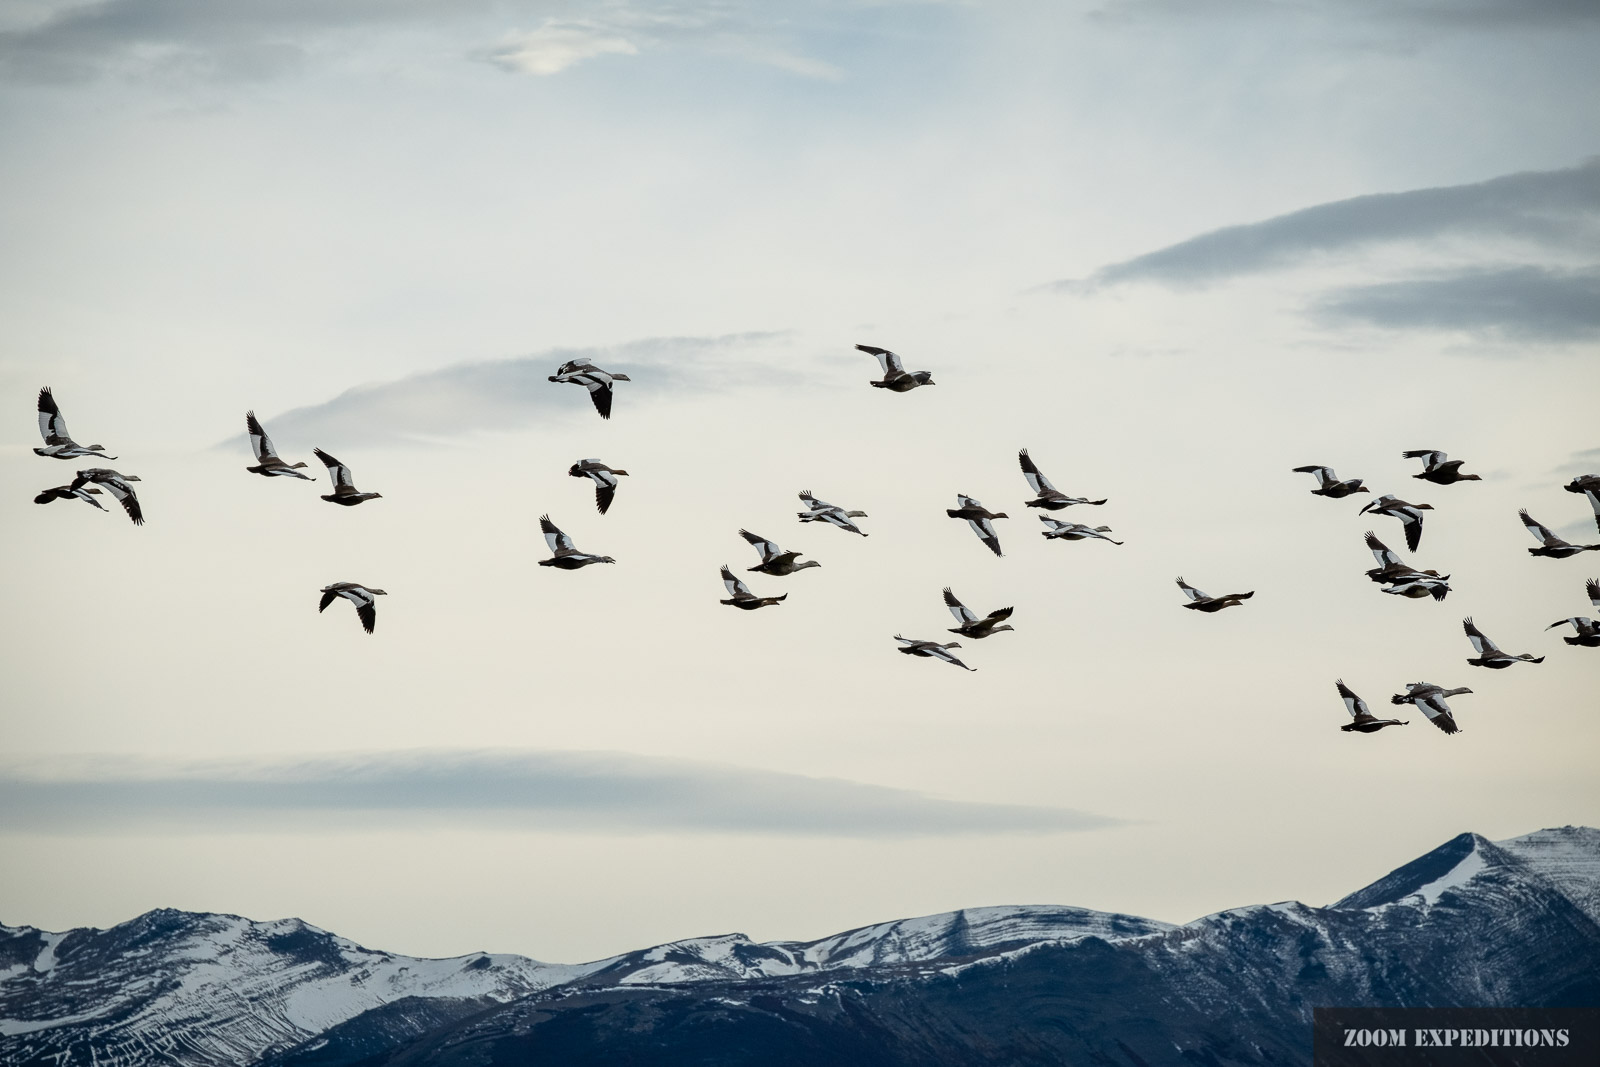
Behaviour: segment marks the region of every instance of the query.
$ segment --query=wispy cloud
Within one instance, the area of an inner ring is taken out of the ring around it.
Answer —
[[[1077,831],[1115,825],[1119,820],[1069,809],[944,799],[909,790],[712,763],[605,752],[537,752],[419,751],[238,762],[171,762],[108,758],[0,767],[0,832],[69,831],[97,832],[134,826],[176,831],[281,827],[284,823],[341,826],[351,822],[441,820],[543,831],[761,833],[862,838]]]
[[[1473,269],[1438,277],[1394,281],[1338,289],[1320,299],[1314,313],[1335,325],[1362,324],[1395,329],[1422,329],[1471,332],[1510,341],[1578,341],[1600,337],[1600,268],[1561,270],[1526,265],[1510,267]]]
[[[1253,16],[1322,17],[1347,21],[1362,20],[1403,22],[1443,29],[1502,29],[1510,27],[1546,28],[1600,23],[1600,7],[1591,0],[1300,0],[1291,4],[1280,0],[1111,0],[1091,15],[1106,22],[1181,18],[1192,19],[1234,15]]]

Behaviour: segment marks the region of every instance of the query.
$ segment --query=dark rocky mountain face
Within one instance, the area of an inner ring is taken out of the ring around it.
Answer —
[[[324,1005],[319,1029],[301,1007],[300,1030],[231,1062],[265,1067],[483,1067],[490,1065],[1309,1065],[1311,1011],[1316,1006],[1584,1006],[1600,1003],[1600,832],[1585,827],[1540,832],[1497,844],[1466,833],[1335,904],[1319,909],[1294,902],[1229,910],[1176,927],[1130,917],[1055,908],[980,909],[864,928],[812,943],[754,944],[736,934],[663,946],[569,969],[479,956],[478,973],[498,972],[489,986],[461,986],[462,961],[413,961],[419,968],[446,965],[446,977],[370,1007]],[[63,1004],[40,994],[54,970],[34,975],[36,938],[59,938],[57,952],[114,933],[0,935],[0,1062],[91,1063],[83,1038],[112,992],[83,998],[68,1018],[34,1012]],[[364,949],[338,942],[338,962],[314,939],[279,946],[297,962],[274,970],[281,1004],[292,1003]],[[125,981],[156,989],[171,966],[134,932],[97,950]],[[141,1051],[125,1044],[98,1063],[219,1063],[158,1037],[181,1029],[170,1008]],[[183,1024],[214,1041],[238,1030],[238,1012],[196,1031],[205,1005],[195,1002]]]

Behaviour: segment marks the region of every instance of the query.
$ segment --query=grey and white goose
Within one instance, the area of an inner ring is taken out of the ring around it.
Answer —
[[[1008,518],[1005,513],[993,513],[984,508],[980,501],[964,494],[958,493],[958,509],[946,509],[947,516],[966,520],[977,537],[998,557],[1003,555],[992,520]]]
[[[775,576],[786,576],[802,569],[820,567],[820,563],[816,561],[795,562],[802,553],[794,551],[784,551],[778,544],[741,528],[738,533],[759,552],[762,561],[756,566],[746,569],[750,571],[760,572]]]
[[[1438,450],[1421,449],[1402,452],[1402,458],[1419,458],[1423,460],[1424,466],[1423,472],[1413,475],[1414,478],[1426,480],[1436,484],[1445,485],[1467,480],[1481,480],[1480,475],[1460,473],[1463,460],[1449,460],[1446,453]]]
[[[762,597],[755,596],[744,582],[732,573],[730,568],[725,564],[721,568],[721,574],[724,584],[731,599],[719,600],[720,604],[733,606],[746,610],[754,610],[765,606],[776,605],[785,600],[788,594],[776,596]]]
[[[1463,687],[1448,689],[1427,682],[1407,683],[1407,693],[1391,695],[1391,703],[1396,705],[1411,704],[1421,710],[1431,723],[1447,734],[1455,734],[1460,731],[1446,702],[1447,697],[1472,693],[1472,689]]]
[[[1104,536],[1113,530],[1108,526],[1090,527],[1084,524],[1065,522],[1041,515],[1039,520],[1046,525],[1047,529],[1041,532],[1043,537],[1050,539],[1060,539],[1074,541],[1085,539],[1102,539],[1121,546],[1123,542]]]
[[[581,357],[563,363],[554,375],[548,377],[549,382],[579,384],[586,388],[597,412],[605,419],[610,419],[612,404],[612,384],[616,381],[631,381],[627,374],[603,371],[586,358]]]
[[[1390,494],[1384,494],[1365,505],[1357,514],[1363,514],[1370,511],[1376,514],[1393,516],[1402,522],[1409,551],[1416,552],[1420,544],[1423,518],[1422,511],[1434,509],[1429,504],[1412,504]]]
[[[960,626],[948,629],[951,632],[975,639],[985,638],[1001,630],[1014,631],[1014,627],[1003,622],[1013,615],[1014,607],[1006,607],[996,610],[981,618],[956,598],[949,586],[943,589],[943,600]]]
[[[596,563],[604,563],[611,564],[615,562],[612,557],[596,555],[579,551],[571,538],[552,523],[548,515],[542,515],[540,521],[540,526],[552,554],[552,558],[538,561],[538,565],[568,570],[574,570]]]
[[[1563,487],[1566,491],[1584,495],[1590,504],[1595,514],[1597,531],[1600,531],[1600,476],[1594,475],[1584,475],[1575,478]]]
[[[903,646],[897,651],[913,656],[933,658],[949,663],[970,671],[976,669],[968,667],[959,659],[950,653],[949,649],[962,647],[959,642],[940,643],[906,638],[896,633],[893,638]]]
[[[1369,733],[1376,732],[1388,726],[1408,724],[1408,721],[1393,719],[1379,719],[1373,716],[1366,702],[1352,691],[1340,679],[1336,681],[1337,690],[1342,698],[1353,721],[1340,727],[1341,731]]]
[[[333,485],[333,493],[321,495],[321,499],[345,506],[355,506],[367,500],[380,498],[381,494],[358,491],[354,485],[350,469],[334,457],[317,447],[313,453],[328,469]]]
[[[1185,582],[1184,578],[1180,577],[1175,580],[1190,602],[1183,605],[1185,608],[1208,613],[1216,612],[1231,606],[1240,606],[1244,600],[1252,598],[1255,591],[1212,597]]]
[[[256,457],[258,465],[245,468],[248,472],[270,477],[288,476],[304,480],[315,480],[297,470],[307,466],[306,462],[287,463],[278,456],[270,439],[252,410],[247,412],[246,424],[252,450]]]
[[[1408,598],[1431,596],[1437,601],[1443,601],[1450,591],[1449,575],[1441,575],[1435,570],[1420,571],[1406,564],[1371,531],[1367,531],[1364,539],[1380,566],[1366,571],[1366,575],[1374,582],[1387,585],[1383,592]]]
[[[1087,498],[1070,496],[1058,490],[1038,469],[1029,455],[1027,448],[1019,451],[1019,465],[1031,490],[1036,494],[1036,499],[1026,502],[1026,506],[1042,508],[1050,511],[1060,510],[1073,505],[1104,505],[1108,499],[1091,500]]]
[[[76,476],[67,488],[69,493],[85,488],[90,482],[101,487],[120,503],[126,513],[135,525],[144,525],[141,505],[133,488],[129,483],[141,480],[137,475],[122,475],[115,470],[99,468],[76,471]]]
[[[1566,558],[1582,552],[1600,550],[1600,544],[1582,545],[1571,544],[1558,536],[1548,528],[1530,516],[1526,509],[1521,509],[1519,513],[1523,523],[1533,537],[1540,542],[1540,547],[1528,549],[1529,555],[1556,558]]]
[[[569,468],[568,474],[572,477],[587,477],[595,484],[597,510],[603,515],[607,512],[614,498],[619,476],[629,476],[627,471],[610,467],[597,458],[579,460]]]
[[[1547,630],[1570,624],[1575,629],[1575,636],[1563,636],[1563,641],[1568,644],[1589,647],[1600,647],[1600,620],[1583,617],[1574,617],[1560,620],[1546,627]],[[1586,583],[1586,590],[1591,604],[1595,609],[1600,610],[1600,579],[1589,579]]]
[[[899,355],[889,350],[872,346],[857,344],[856,349],[875,356],[879,361],[882,369],[883,380],[869,382],[873,387],[887,389],[897,392],[905,392],[924,385],[936,384],[928,371],[907,372]]]
[[[38,395],[37,407],[39,428],[46,447],[34,449],[35,454],[49,458],[66,459],[89,457],[112,460],[118,457],[105,455],[103,445],[81,446],[72,440],[52,393],[51,387],[42,387]]]
[[[1358,492],[1371,493],[1363,484],[1363,479],[1359,478],[1344,480],[1339,480],[1333,468],[1320,465],[1309,465],[1293,468],[1294,473],[1310,473],[1316,476],[1318,483],[1318,488],[1309,491],[1314,495],[1319,495],[1331,498],[1342,498]]]
[[[375,628],[375,597],[386,594],[385,590],[366,587],[360,583],[338,582],[323,588],[319,606],[319,614],[337,599],[344,598],[355,604],[358,617],[367,634],[373,633]]]
[[[35,504],[47,504],[55,500],[80,499],[104,512],[107,510],[90,494],[101,494],[101,489],[91,485],[75,488],[71,484],[47,489],[35,496],[34,500]]]
[[[808,510],[797,514],[801,522],[821,521],[845,530],[864,536],[869,536],[849,519],[868,516],[866,512],[857,510],[847,510],[828,503],[817,498],[808,490],[802,490],[798,495]]]
[[[1465,632],[1478,656],[1467,659],[1468,664],[1493,669],[1503,669],[1518,661],[1534,663],[1543,663],[1545,656],[1535,657],[1528,653],[1515,655],[1504,652],[1489,638],[1476,627],[1472,618],[1467,616],[1463,624]]]

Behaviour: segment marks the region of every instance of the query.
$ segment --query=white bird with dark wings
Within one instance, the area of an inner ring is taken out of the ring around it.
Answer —
[[[1535,657],[1528,653],[1514,655],[1504,652],[1489,638],[1480,631],[1470,616],[1463,621],[1465,632],[1478,656],[1466,659],[1469,664],[1492,669],[1503,669],[1518,661],[1540,663],[1544,661],[1544,656]]]
[[[64,485],[45,490],[38,494],[34,499],[35,504],[46,504],[55,500],[80,499],[105,513],[106,509],[90,494],[99,494],[102,490],[93,486],[87,486],[75,488],[71,485]]]
[[[78,471],[73,481],[67,488],[69,493],[74,493],[91,483],[102,487],[119,502],[135,525],[144,525],[144,520],[141,506],[133,487],[128,483],[142,480],[137,475],[123,475],[113,469],[93,468]]]
[[[1340,727],[1342,732],[1360,732],[1367,733],[1376,732],[1388,726],[1409,724],[1409,722],[1395,719],[1377,719],[1371,712],[1366,702],[1352,691],[1339,679],[1336,686],[1353,721]]]
[[[997,557],[1002,555],[997,533],[992,524],[993,519],[1009,518],[1005,513],[991,513],[977,499],[958,493],[958,504],[961,506],[956,509],[946,509],[947,516],[966,520],[975,534]]]
[[[1363,514],[1370,511],[1376,514],[1387,515],[1397,518],[1402,522],[1409,551],[1416,552],[1420,544],[1423,518],[1422,511],[1433,510],[1430,504],[1412,504],[1390,494],[1384,494],[1365,505],[1357,514]]]
[[[820,563],[816,561],[795,562],[802,553],[795,551],[785,551],[776,543],[744,529],[740,529],[739,534],[759,552],[762,561],[756,566],[746,569],[776,576],[786,576],[802,569],[820,567]]]
[[[614,559],[608,556],[601,556],[579,551],[571,538],[552,523],[548,515],[542,515],[540,521],[540,526],[552,554],[552,558],[538,561],[538,565],[573,570],[595,563],[615,563]]]
[[[1013,613],[1014,607],[1006,607],[996,610],[981,618],[954,596],[951,587],[944,587],[943,592],[944,602],[958,623],[958,627],[950,628],[950,632],[977,639],[981,639],[1001,630],[1013,631],[1014,627],[1004,623]]]
[[[803,490],[797,495],[808,510],[797,514],[801,522],[820,521],[863,536],[868,536],[865,532],[849,520],[856,517],[867,517],[867,513],[859,510],[847,510],[821,500],[812,495],[811,490]]]
[[[1309,465],[1293,468],[1296,473],[1310,473],[1316,476],[1319,484],[1317,488],[1309,491],[1313,494],[1333,498],[1342,498],[1357,492],[1371,492],[1364,487],[1360,478],[1345,480],[1339,480],[1333,468],[1320,465]]]
[[[1036,499],[1026,502],[1026,506],[1043,508],[1047,510],[1060,510],[1073,505],[1104,505],[1108,499],[1091,500],[1083,497],[1072,497],[1056,489],[1046,476],[1042,474],[1032,460],[1026,448],[1019,451],[1019,464],[1029,487],[1036,495]]]
[[[869,382],[873,387],[887,389],[897,392],[905,392],[923,385],[936,384],[928,371],[907,372],[900,356],[892,351],[878,347],[856,344],[856,349],[875,356],[879,360],[883,375],[883,380]]]
[[[976,669],[968,667],[960,660],[950,653],[949,649],[962,647],[958,642],[941,643],[905,638],[897,633],[893,638],[903,646],[897,650],[904,654],[921,657],[934,658],[971,671]]]
[[[321,495],[320,499],[346,506],[355,506],[367,500],[381,497],[380,493],[361,492],[356,489],[350,469],[337,459],[319,448],[315,448],[314,453],[328,469],[333,485],[334,493]]]
[[[1433,724],[1446,734],[1458,733],[1459,729],[1446,702],[1447,697],[1473,693],[1470,688],[1463,687],[1446,689],[1431,683],[1408,683],[1406,693],[1391,695],[1391,703],[1398,705],[1410,703],[1421,710]]]
[[[1104,535],[1113,531],[1109,526],[1090,527],[1080,523],[1070,523],[1041,515],[1040,520],[1048,528],[1040,533],[1047,539],[1058,539],[1072,541],[1087,539],[1102,539],[1119,546],[1124,543]]]
[[[596,504],[598,512],[605,515],[611,505],[618,485],[617,476],[628,476],[628,471],[611,468],[596,457],[578,461],[569,468],[568,474],[572,477],[587,477],[595,484]]]
[[[37,455],[60,459],[91,457],[114,460],[118,457],[105,455],[103,445],[82,446],[73,441],[53,396],[51,387],[42,387],[38,395],[37,406],[39,428],[46,447],[33,449]]]
[[[358,617],[367,634],[373,633],[375,628],[375,596],[387,594],[384,590],[366,587],[360,583],[338,582],[321,589],[322,596],[319,603],[319,613],[323,612],[335,599],[344,598],[355,604]]]
[[[1435,570],[1420,571],[1406,564],[1371,531],[1366,531],[1365,540],[1380,566],[1364,572],[1373,582],[1387,585],[1382,592],[1410,598],[1430,596],[1441,602],[1449,593],[1448,575],[1441,575]]]
[[[733,574],[725,563],[721,568],[721,576],[731,599],[721,600],[721,604],[734,606],[746,610],[752,610],[766,606],[777,605],[786,598],[788,594],[784,594],[774,597],[759,597],[754,595],[743,581]]]
[[[629,375],[604,371],[585,358],[580,357],[563,363],[554,375],[548,377],[549,382],[577,384],[584,386],[588,391],[595,408],[603,419],[609,419],[612,407],[612,384],[617,381],[630,381]]]
[[[1180,576],[1176,581],[1190,602],[1181,606],[1186,608],[1208,613],[1219,611],[1230,606],[1240,606],[1244,600],[1254,597],[1254,591],[1217,597],[1211,597],[1189,584]]]
[[[246,424],[252,450],[256,457],[258,465],[244,468],[249,472],[267,476],[286,476],[307,480],[315,480],[297,470],[308,465],[303,461],[290,464],[279,458],[271,441],[252,410],[247,412]]]
[[[1526,509],[1521,509],[1519,513],[1523,523],[1533,537],[1540,542],[1540,547],[1528,549],[1529,555],[1553,558],[1566,558],[1582,552],[1600,550],[1600,544],[1582,545],[1571,544],[1558,536],[1551,530],[1530,516]]]

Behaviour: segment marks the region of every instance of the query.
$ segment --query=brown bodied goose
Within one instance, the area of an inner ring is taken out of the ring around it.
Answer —
[[[568,474],[572,477],[587,477],[595,483],[596,503],[598,513],[605,514],[613,501],[618,483],[617,476],[628,476],[628,471],[611,468],[595,457],[578,461],[569,468]]]
[[[605,371],[597,367],[585,357],[564,362],[554,375],[548,377],[549,382],[578,384],[587,388],[595,408],[603,419],[610,419],[612,404],[612,382],[632,380],[625,374]]]
[[[144,519],[141,506],[134,490],[128,483],[142,480],[137,475],[123,475],[112,469],[94,468],[78,471],[74,480],[67,488],[69,492],[83,489],[89,482],[101,486],[118,501],[135,525],[144,525]]]
[[[1333,468],[1319,465],[1310,465],[1293,468],[1293,472],[1314,474],[1317,478],[1319,487],[1310,491],[1314,495],[1319,495],[1331,498],[1342,498],[1357,492],[1371,492],[1364,487],[1360,478],[1339,481]]]
[[[1364,540],[1381,566],[1364,572],[1372,581],[1389,586],[1383,592],[1410,598],[1430,596],[1440,602],[1449,594],[1448,575],[1441,575],[1435,570],[1419,571],[1405,564],[1371,531],[1367,531]]]
[[[367,500],[381,498],[381,493],[361,493],[354,487],[350,469],[334,457],[317,447],[313,454],[322,461],[329,471],[334,490],[332,494],[321,495],[321,499],[345,506],[355,506]]]
[[[91,457],[114,461],[117,457],[105,455],[103,445],[80,446],[72,439],[52,394],[51,387],[42,387],[38,395],[37,406],[39,428],[46,447],[34,449],[35,454],[50,458],[67,459]]]
[[[1476,627],[1471,617],[1467,617],[1463,624],[1465,632],[1478,656],[1466,659],[1469,664],[1492,669],[1503,669],[1518,661],[1534,663],[1543,663],[1544,657],[1535,657],[1530,654],[1513,655],[1500,650],[1497,645]]]
[[[1353,721],[1340,727],[1341,731],[1369,733],[1376,732],[1388,726],[1408,724],[1408,721],[1392,719],[1378,719],[1372,715],[1368,706],[1364,700],[1354,693],[1339,678],[1336,682],[1337,690],[1342,698]]]
[[[575,570],[591,564],[600,563],[615,563],[612,557],[584,553],[578,550],[571,538],[552,523],[548,515],[542,515],[540,521],[540,526],[552,554],[552,558],[538,561],[538,565],[568,570]]]
[[[270,439],[252,410],[247,412],[246,424],[252,450],[258,460],[258,465],[245,468],[248,472],[270,477],[275,476],[286,476],[307,480],[314,480],[303,474],[299,473],[298,468],[304,468],[308,465],[304,461],[289,464],[278,457]]]
[[[1540,547],[1528,549],[1529,555],[1556,558],[1566,558],[1581,552],[1600,550],[1600,544],[1582,545],[1574,545],[1557,536],[1554,532],[1531,517],[1526,509],[1520,509],[1519,513],[1523,523],[1533,537],[1540,542]]]
[[[1060,539],[1072,541],[1087,539],[1102,539],[1119,546],[1124,543],[1103,535],[1113,531],[1108,526],[1092,527],[1082,524],[1065,522],[1041,515],[1040,519],[1048,528],[1040,533],[1047,539]]]
[[[957,493],[959,509],[946,509],[947,516],[966,520],[979,539],[998,557],[1003,555],[997,535],[991,520],[1009,518],[1005,513],[993,513],[984,508],[980,501],[963,494]]]
[[[1411,504],[1390,494],[1384,494],[1365,505],[1357,514],[1364,514],[1370,510],[1376,514],[1393,516],[1403,523],[1408,549],[1413,552],[1417,551],[1421,539],[1423,517],[1421,512],[1425,510],[1433,510],[1430,504]]]
[[[344,598],[355,604],[359,620],[368,634],[373,633],[375,628],[375,596],[386,595],[385,590],[366,587],[360,583],[338,582],[321,589],[322,596],[319,605],[319,614],[338,598]]]
[[[1446,734],[1455,734],[1460,731],[1444,698],[1473,693],[1469,688],[1444,689],[1431,683],[1407,683],[1407,693],[1391,695],[1391,703],[1397,705],[1409,703],[1421,710],[1433,724]]]
[[[845,530],[864,536],[869,536],[849,520],[856,517],[867,517],[867,512],[856,510],[846,510],[823,501],[813,496],[810,490],[803,490],[797,495],[809,510],[797,514],[801,522],[821,521]]]
[[[1586,475],[1575,478],[1563,487],[1566,491],[1583,494],[1590,504],[1595,514],[1597,531],[1600,531],[1600,476],[1592,475]]]
[[[955,628],[950,628],[949,632],[976,639],[981,639],[1001,630],[1013,631],[1014,627],[1003,622],[1012,615],[1014,609],[1010,607],[998,609],[981,618],[959,601],[954,595],[950,587],[945,587],[943,591],[944,602],[960,625]]]
[[[1230,606],[1239,606],[1245,600],[1253,597],[1254,591],[1212,598],[1186,582],[1180,577],[1175,580],[1190,601],[1182,607],[1208,613],[1216,612]]]
[[[1430,596],[1441,602],[1448,594],[1451,588],[1444,577],[1431,577],[1419,572],[1413,572],[1406,576],[1390,579],[1390,583],[1380,590],[1384,593],[1414,599]]]
[[[1460,469],[1464,461],[1458,460],[1449,460],[1446,453],[1436,450],[1421,449],[1402,452],[1402,458],[1421,458],[1424,463],[1424,470],[1412,477],[1442,485],[1446,485],[1465,480],[1481,480],[1480,476],[1473,474],[1461,474]]]
[[[745,583],[733,574],[725,563],[721,568],[721,576],[731,599],[719,600],[721,604],[733,606],[746,610],[753,610],[766,606],[778,604],[786,598],[788,594],[772,597],[758,597],[753,594]]]
[[[761,561],[757,566],[746,568],[750,571],[760,572],[775,576],[784,576],[792,574],[801,569],[820,567],[820,563],[815,561],[795,562],[802,553],[793,551],[784,551],[775,543],[741,528],[739,535],[756,548],[761,557]]]
[[[883,380],[869,382],[873,387],[887,389],[897,392],[905,392],[921,386],[934,384],[930,372],[922,371],[910,373],[906,372],[900,356],[890,350],[866,345],[856,344],[856,349],[875,356],[879,360],[883,374]]]
[[[1568,644],[1589,647],[1600,647],[1600,620],[1583,617],[1573,617],[1559,620],[1546,628],[1547,630],[1570,624],[1574,628],[1575,636],[1563,636],[1563,641]],[[1600,588],[1592,592],[1591,599],[1600,608]],[[1600,584],[1591,580],[1591,585]]]
[[[58,499],[79,499],[103,511],[107,510],[90,494],[100,494],[101,490],[93,486],[74,488],[70,485],[66,485],[44,490],[33,499],[36,504],[46,504]]]
[[[1087,498],[1072,497],[1056,489],[1038,469],[1029,455],[1027,449],[1022,449],[1019,453],[1019,465],[1031,490],[1036,494],[1036,499],[1026,502],[1026,506],[1042,508],[1051,511],[1063,509],[1073,505],[1104,505],[1108,499],[1091,500]]]
[[[976,669],[968,667],[960,660],[949,653],[949,649],[962,647],[958,642],[940,643],[922,640],[908,639],[896,633],[893,638],[903,645],[898,651],[905,654],[938,659],[970,671]]]

